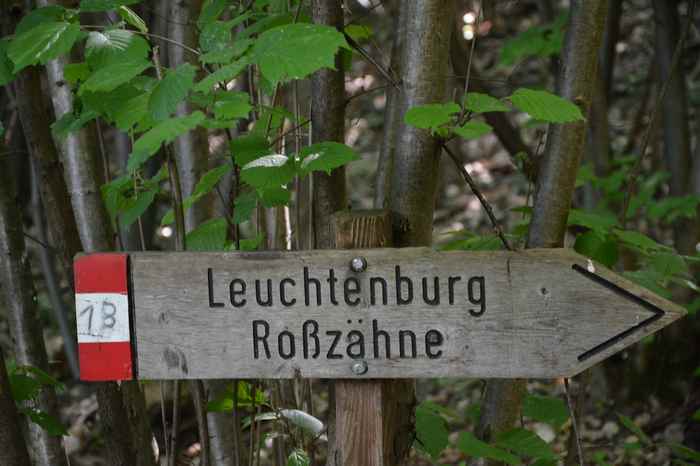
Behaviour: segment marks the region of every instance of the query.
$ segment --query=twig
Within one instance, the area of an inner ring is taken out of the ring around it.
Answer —
[[[507,250],[512,251],[513,249],[504,234],[502,229],[493,212],[493,210],[490,204],[483,195],[465,168],[455,154],[449,149],[447,145],[443,143],[442,147],[444,150],[452,160],[466,182],[485,210],[490,220],[494,230]]]
[[[459,121],[462,122],[466,112],[466,100],[468,92],[470,82],[472,65],[474,56],[476,43],[477,41],[479,28],[481,20],[481,16],[482,12],[480,8],[476,16],[476,20],[475,24],[474,35],[471,41],[470,51],[467,58],[467,64],[466,75],[464,83],[464,94],[462,98],[462,107],[460,114]]]
[[[170,441],[170,455],[168,458],[168,466],[175,466],[176,462],[177,446],[177,441],[179,426],[179,416],[180,418],[179,405],[180,391],[179,380],[173,380],[173,395],[172,418]]]
[[[645,132],[639,156],[631,170],[627,182],[627,188],[625,194],[622,210],[620,216],[620,222],[624,228],[626,225],[627,213],[631,199],[632,193],[637,183],[638,179],[650,140],[656,126],[659,111],[662,105],[671,82],[676,72],[681,60],[683,50],[693,23],[694,16],[697,0],[691,0],[687,12],[687,21],[674,51],[668,77],[665,81],[658,95],[652,112],[650,121]]]
[[[200,466],[210,466],[210,438],[207,421],[206,406],[206,394],[202,380],[192,380],[190,384],[197,422],[199,439],[201,447],[200,458]]]
[[[580,439],[574,407],[571,398],[569,388],[569,379],[564,377],[564,384],[568,407],[570,412],[572,422],[572,426],[575,438],[579,462],[579,466],[584,466],[583,454]]]
[[[379,63],[365,51],[363,47],[360,45],[346,33],[343,33],[346,40],[350,46],[354,49],[370,64],[375,67],[380,74],[394,87],[398,89],[399,88],[399,84],[391,75],[382,64]]]

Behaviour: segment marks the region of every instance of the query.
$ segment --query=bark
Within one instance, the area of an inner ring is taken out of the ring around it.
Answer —
[[[173,149],[179,172],[183,197],[187,197],[192,194],[199,180],[208,167],[208,142],[206,129],[198,128],[179,137],[173,142]],[[201,9],[202,0],[184,0],[182,1],[169,3],[169,24],[168,35],[170,39],[192,47],[197,47],[197,31],[194,23]],[[185,222],[186,230],[190,231],[210,216],[213,203],[213,196],[211,192],[185,213]],[[175,68],[185,63],[191,63],[198,67],[197,57],[181,47],[170,44],[168,48],[168,60],[170,68]],[[181,102],[176,111],[176,116],[184,116],[190,114],[193,110],[188,102]]]
[[[527,248],[544,247],[563,247],[568,215],[575,184],[576,175],[584,148],[586,126],[585,121],[567,124],[551,126],[539,171],[532,217],[527,244]],[[607,11],[607,0],[573,0],[562,57],[559,81],[562,96],[572,100],[580,106],[583,114],[587,115],[590,108],[598,61],[598,52],[601,42]],[[491,438],[500,432],[511,427],[520,419],[522,398],[525,392],[525,380],[494,380],[488,382],[478,431],[485,438]]]
[[[392,140],[385,140],[385,144],[392,144],[393,156],[391,162],[388,204],[391,212],[393,244],[398,247],[413,246],[429,246],[432,242],[432,224],[439,169],[439,144],[429,132],[406,125],[402,117],[409,108],[423,104],[444,102],[446,97],[450,38],[455,10],[453,0],[429,0],[418,2],[411,0],[404,0],[398,4],[401,12],[400,20],[403,28],[396,54],[401,80],[401,88],[392,99],[390,112],[396,112],[398,124]],[[411,380],[384,382],[382,389],[384,404],[384,424],[383,433],[385,449],[384,464],[388,466],[404,464],[412,443],[414,428],[415,382]]]
[[[656,29],[655,51],[660,83],[669,82],[668,89],[661,109],[663,129],[664,153],[667,170],[671,173],[670,192],[671,196],[683,196],[692,193],[692,174],[693,164],[690,146],[686,85],[682,58],[677,69],[672,69],[673,53],[676,48],[681,28],[678,12],[678,0],[653,0],[654,14]],[[683,218],[674,225],[674,237],[677,250],[684,254],[694,254],[697,240],[697,222]]]
[[[399,114],[403,116],[409,108],[430,103],[443,102],[446,97],[446,77],[448,73],[448,57],[454,7],[453,0],[431,0],[422,2],[404,1],[399,5],[405,12],[405,31],[400,56],[402,76],[402,88],[396,103]],[[427,131],[415,128],[405,124],[402,117],[396,137],[390,200],[395,246],[400,247],[407,246],[430,245],[432,240],[432,221],[437,184],[440,146],[437,140]]]
[[[0,464],[7,466],[31,466],[28,452],[23,438],[21,434],[21,430],[19,418],[13,397],[12,397],[2,349],[0,349],[0,443],[3,447],[0,450]]]
[[[323,69],[314,73],[311,79],[312,91],[312,132],[313,142],[331,141],[344,142],[345,128],[345,98],[344,75],[339,56],[336,56],[335,70]],[[313,173],[313,218],[315,234],[315,246],[319,249],[329,248],[333,241],[330,218],[333,213],[348,208],[344,166],[335,170],[329,175],[318,172]],[[342,30],[344,20],[341,0],[312,0],[312,18],[315,23],[332,26]]]
[[[401,120],[402,115],[397,104],[400,89],[392,86],[387,88],[383,132],[383,143],[380,149],[375,185],[374,207],[380,209],[388,209],[391,190],[391,181],[395,150],[396,136]],[[395,82],[399,82],[401,74],[400,52],[403,46],[402,42],[404,35],[405,11],[402,7],[396,11],[390,12],[394,14],[393,39],[389,71]],[[391,7],[395,10],[395,2],[390,2]]]
[[[38,68],[31,67],[22,71],[14,83],[17,104],[23,131],[30,156],[33,160],[39,180],[40,194],[45,211],[52,247],[58,251],[62,268],[68,273],[72,268],[72,260],[75,254],[81,250],[80,241],[67,187],[63,179],[60,175],[63,171],[63,166],[59,159],[58,152],[54,144],[46,115],[51,115],[48,101],[44,97],[41,86],[41,75]]]
[[[25,246],[20,205],[16,190],[16,183],[11,179],[9,167],[0,159],[0,257],[4,257],[0,264],[0,287],[15,352],[15,358],[18,365],[23,366],[29,365],[48,372],[48,364],[46,351],[36,298],[36,293],[28,256]],[[28,421],[26,428],[27,440],[33,463],[38,466],[59,466],[66,465],[66,457],[59,437],[52,436],[38,424]],[[58,412],[55,394],[52,387],[44,387],[35,400],[27,403],[27,407],[39,409],[58,419]]]

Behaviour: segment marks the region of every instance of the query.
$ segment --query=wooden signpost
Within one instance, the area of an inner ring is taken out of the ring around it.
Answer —
[[[571,251],[554,249],[507,252],[438,252],[425,248],[236,253],[145,253],[81,255],[75,261],[77,317],[81,375],[86,380],[233,378],[291,378],[295,376],[333,379],[455,377],[552,378],[576,374],[683,316],[685,310]]]

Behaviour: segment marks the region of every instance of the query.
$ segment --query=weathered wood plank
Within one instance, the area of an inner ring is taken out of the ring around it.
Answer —
[[[295,376],[333,378],[504,377],[570,377],[684,315],[683,309],[568,250],[532,250],[512,252],[436,252],[426,248],[240,253],[135,253],[130,255],[135,345],[140,379],[205,378],[286,378]],[[353,272],[348,265],[354,257],[364,257],[368,264],[364,272]],[[364,359],[369,369],[361,376],[351,370],[355,359]],[[413,293],[409,301],[409,280]],[[271,293],[268,306],[268,279]],[[435,293],[435,279],[440,293]]]

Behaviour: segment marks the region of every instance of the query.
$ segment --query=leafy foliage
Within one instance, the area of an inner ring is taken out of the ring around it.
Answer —
[[[560,429],[565,422],[569,419],[569,411],[565,403],[560,398],[548,396],[541,396],[529,394],[524,398],[523,405],[523,415],[537,421],[548,423],[556,429]]]
[[[415,415],[416,417],[416,439],[418,448],[424,451],[436,459],[448,444],[448,433],[447,424],[444,418],[432,403],[422,402],[416,409]]]
[[[13,72],[16,73],[27,66],[35,64],[44,64],[51,60],[68,53],[81,34],[80,28],[78,24],[62,21],[60,22],[43,22],[33,28],[18,34],[7,49],[7,55],[14,64]]]
[[[309,146],[301,151],[300,155],[303,159],[301,163],[301,173],[306,174],[315,171],[323,171],[329,174],[335,169],[354,161],[359,160],[359,155],[346,145],[335,142],[324,142]]]
[[[487,94],[471,92],[466,95],[464,108],[469,111],[476,113],[501,112],[506,112],[511,109],[500,100]]]
[[[478,439],[471,432],[464,432],[460,434],[457,445],[460,451],[466,455],[475,458],[485,458],[503,462],[509,465],[518,465],[522,464],[521,459],[505,450],[497,447],[492,446]]]
[[[258,64],[264,77],[273,84],[290,80],[303,78],[322,68],[335,69],[335,55],[341,47],[348,47],[343,34],[330,26],[297,23],[275,27],[266,31],[261,34],[253,47],[251,52],[254,62]]]
[[[67,435],[67,430],[59,421],[48,414],[34,407],[33,406],[45,387],[52,387],[56,389],[63,390],[64,386],[50,375],[38,368],[33,366],[18,366],[10,365],[8,368],[8,375],[10,387],[13,398],[18,405],[19,412],[25,415],[33,422],[39,425],[51,435],[58,436]]]
[[[562,14],[553,23],[542,26],[535,26],[513,38],[506,41],[501,51],[501,56],[500,63],[507,66],[514,65],[519,61],[530,56],[534,56],[546,58],[550,56],[559,54],[563,44],[564,28],[567,20],[567,15]]]
[[[552,123],[563,123],[579,121],[584,119],[579,107],[567,100],[545,91],[520,88],[508,98],[515,107],[536,119]]]
[[[406,123],[412,126],[423,129],[429,129],[435,133],[441,126],[446,125],[452,121],[452,116],[460,111],[460,107],[454,103],[448,103],[446,104],[428,104],[410,108],[406,113],[404,118]]]
[[[169,117],[175,110],[178,104],[185,99],[193,85],[196,72],[196,68],[188,63],[186,63],[173,70],[168,70],[162,80],[157,83],[150,95],[148,106],[151,116],[156,121],[164,120]]]

